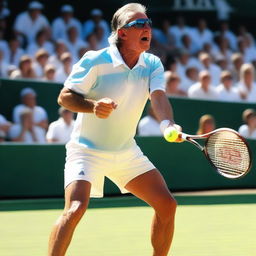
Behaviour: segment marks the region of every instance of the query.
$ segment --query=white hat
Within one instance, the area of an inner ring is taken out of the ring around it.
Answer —
[[[37,1],[33,1],[29,3],[28,8],[31,9],[39,9],[39,10],[43,9],[43,5],[39,2]]]
[[[91,11],[91,15],[94,16],[102,16],[102,11],[99,9],[94,9]]]
[[[74,12],[74,10],[72,6],[70,5],[63,5],[61,8],[61,12]]]
[[[34,94],[32,95],[36,96],[36,93],[34,89],[28,87],[23,89],[22,89],[20,93],[21,98],[22,97],[28,94]]]

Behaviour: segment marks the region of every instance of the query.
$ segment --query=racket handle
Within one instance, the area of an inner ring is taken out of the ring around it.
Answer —
[[[181,139],[186,140],[187,140],[188,136],[189,135],[185,133],[181,133],[180,136]]]

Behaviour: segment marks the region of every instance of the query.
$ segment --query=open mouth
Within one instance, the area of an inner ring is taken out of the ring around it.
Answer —
[[[149,41],[149,37],[142,37],[141,40],[144,41]]]

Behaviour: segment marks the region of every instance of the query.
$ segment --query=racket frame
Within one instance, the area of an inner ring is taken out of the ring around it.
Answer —
[[[248,143],[245,138],[241,136],[238,132],[232,129],[228,128],[219,128],[208,133],[200,135],[190,135],[185,133],[181,133],[181,137],[182,139],[191,143],[196,146],[199,150],[201,150],[214,168],[219,174],[225,177],[228,177],[224,175],[219,170],[214,164],[210,158],[205,145],[207,145],[208,141],[208,138],[213,134],[217,132],[226,131],[228,131],[236,134],[245,144],[248,150],[250,162],[249,161],[249,165],[247,169],[244,173],[239,176],[235,177],[229,177],[227,178],[233,179],[237,179],[242,177],[246,175],[250,170],[252,166],[252,153]],[[195,139],[206,139],[204,146],[200,145]]]

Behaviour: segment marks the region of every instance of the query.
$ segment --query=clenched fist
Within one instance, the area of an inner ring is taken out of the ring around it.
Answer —
[[[110,114],[111,114],[113,110],[117,108],[117,105],[112,99],[108,98],[103,98],[95,102],[94,108],[93,111],[96,116],[103,119],[108,118]]]

